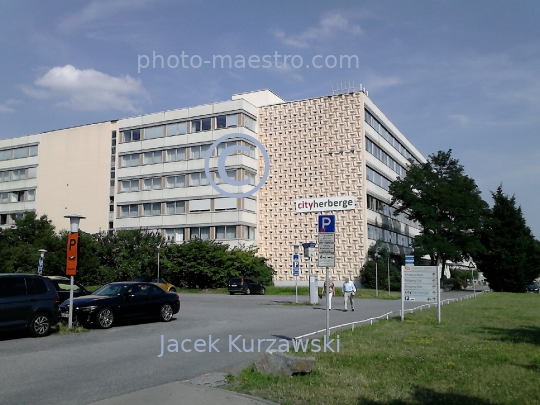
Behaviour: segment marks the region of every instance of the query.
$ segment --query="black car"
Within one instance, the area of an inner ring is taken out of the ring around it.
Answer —
[[[251,278],[247,278],[237,277],[229,280],[228,286],[228,290],[231,296],[237,293],[242,293],[246,295],[252,294],[256,294],[265,295],[265,287],[259,282]]]
[[[45,276],[50,279],[55,287],[57,292],[60,299],[60,303],[64,302],[64,301],[69,299],[70,295],[70,279],[66,277],[58,276]],[[74,282],[73,296],[74,298],[92,294],[85,287],[77,282]]]
[[[45,336],[49,334],[52,326],[56,325],[59,319],[59,298],[56,290],[52,282],[47,278],[35,275],[25,274],[0,274],[0,331],[16,329],[28,329],[31,335],[37,337]]]
[[[532,284],[527,287],[527,292],[540,293],[538,284]]]
[[[73,300],[73,319],[81,324],[91,324],[104,329],[109,328],[118,320],[130,320],[153,317],[165,322],[170,321],[180,308],[179,296],[175,293],[166,292],[155,284],[142,282],[118,282],[105,285],[90,295],[77,298]],[[69,300],[60,305],[61,316],[64,320],[69,318]]]

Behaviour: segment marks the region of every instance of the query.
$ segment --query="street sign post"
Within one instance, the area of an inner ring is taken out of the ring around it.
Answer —
[[[440,324],[440,286],[441,266],[402,266],[402,309],[401,313],[402,321],[404,320],[404,307],[405,301],[423,302],[432,303],[437,303],[438,309],[438,321]]]
[[[300,266],[299,261],[300,259],[299,254],[293,254],[292,261],[292,266],[293,276],[295,276],[295,280],[296,292],[295,297],[296,295],[296,303],[298,303],[298,284],[299,268]]]
[[[326,332],[327,340],[329,337],[329,323],[330,325],[329,316],[329,309],[330,305],[329,298],[329,267],[335,267],[335,215],[319,215],[318,220],[318,241],[319,245],[318,254],[318,267],[326,267],[326,273],[325,281],[326,289]]]

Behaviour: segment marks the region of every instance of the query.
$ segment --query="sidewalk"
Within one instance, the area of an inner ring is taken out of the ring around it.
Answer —
[[[217,404],[224,405],[279,405],[274,402],[259,398],[222,389],[198,385],[187,382],[178,382],[180,381],[149,388],[112,398],[96,402],[88,405],[146,405],[150,404],[159,405],[213,405]]]

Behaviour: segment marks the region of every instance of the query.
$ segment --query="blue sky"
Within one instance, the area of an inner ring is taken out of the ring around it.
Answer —
[[[539,181],[540,167],[540,1],[381,1],[193,1],[139,0],[51,1],[0,0],[0,121],[0,139],[229,99],[233,93],[269,88],[287,100],[327,95],[340,83],[362,84],[385,114],[424,155],[450,149],[483,192],[483,198],[491,204],[490,193],[502,182],[504,192],[515,195],[535,236],[540,239]],[[213,55],[230,55],[233,62],[245,60],[245,66],[212,67]],[[352,67],[339,66],[340,55],[358,56]],[[270,54],[270,67],[259,59]],[[285,67],[284,55],[290,56]]]

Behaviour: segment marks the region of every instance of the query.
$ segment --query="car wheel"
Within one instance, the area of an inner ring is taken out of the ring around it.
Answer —
[[[111,309],[106,307],[107,308],[103,308],[97,313],[96,318],[96,322],[99,327],[103,329],[107,329],[111,327],[114,321],[114,315]]]
[[[163,304],[160,310],[159,317],[160,320],[164,322],[170,322],[173,317],[173,310],[171,305],[167,303],[166,303],[164,304]]]
[[[31,335],[35,337],[40,337],[48,335],[50,332],[51,324],[49,315],[43,313],[35,315],[30,324],[30,328],[29,330]]]
[[[245,295],[250,295],[251,293],[250,289],[248,287],[245,292]]]
[[[176,289],[173,287],[172,286],[169,290],[169,292],[176,292]]]
[[[260,295],[265,295],[265,289],[263,286],[260,291]]]

